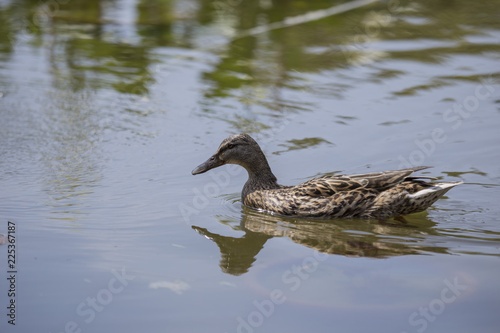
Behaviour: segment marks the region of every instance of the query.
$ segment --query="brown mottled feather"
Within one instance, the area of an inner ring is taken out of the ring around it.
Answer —
[[[295,186],[286,186],[277,184],[276,178],[272,172],[262,151],[256,142],[246,134],[238,134],[224,140],[215,155],[206,162],[193,170],[193,174],[197,174],[227,163],[238,164],[242,166],[248,171],[249,177],[242,191],[242,200],[245,205],[257,209],[283,215],[290,215],[308,217],[321,217],[336,218],[340,217],[385,218],[404,215],[425,210],[451,188],[461,183],[431,183],[421,180],[431,178],[412,176],[414,172],[428,168],[423,166],[397,170],[354,175],[342,175],[324,176],[312,179]]]

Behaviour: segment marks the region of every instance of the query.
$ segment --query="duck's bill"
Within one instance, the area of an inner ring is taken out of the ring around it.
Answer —
[[[195,175],[203,173],[209,170],[217,167],[222,165],[224,163],[217,158],[210,158],[205,162],[196,167],[192,172],[192,175]]]

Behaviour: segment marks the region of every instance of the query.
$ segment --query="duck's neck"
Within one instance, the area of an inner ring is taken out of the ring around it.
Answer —
[[[243,203],[247,195],[255,191],[259,190],[263,190],[277,188],[281,186],[277,184],[277,179],[272,172],[270,167],[263,153],[260,157],[258,161],[255,161],[249,165],[242,165],[247,170],[248,174],[248,179],[243,188],[242,197]]]

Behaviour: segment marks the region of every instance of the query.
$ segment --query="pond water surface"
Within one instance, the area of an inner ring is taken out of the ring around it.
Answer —
[[[53,0],[2,0],[0,4],[0,234],[15,236],[15,266],[8,264],[8,243],[0,246],[0,331],[6,332],[498,332],[500,328],[500,86],[500,1],[309,1]],[[392,220],[312,220],[271,216],[242,207],[239,196],[247,176],[242,168],[225,166],[195,177],[190,171],[210,156],[226,136],[243,131],[251,134],[261,145],[279,182],[290,185],[327,173],[364,173],[421,165],[435,166],[420,173],[448,181],[464,181],[425,212],[408,216],[406,224]]]

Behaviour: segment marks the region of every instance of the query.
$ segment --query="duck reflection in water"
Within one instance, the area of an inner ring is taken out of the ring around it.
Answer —
[[[256,260],[256,256],[261,250],[268,239],[275,237],[287,237],[294,242],[326,254],[354,257],[387,258],[393,256],[415,254],[426,252],[447,253],[447,248],[434,246],[428,237],[438,235],[438,231],[434,229],[435,223],[425,217],[427,213],[415,214],[410,223],[402,223],[398,221],[384,222],[372,220],[339,219],[335,220],[314,220],[275,216],[255,211],[243,206],[239,226],[245,234],[240,238],[225,236],[210,232],[205,228],[195,226],[191,227],[202,235],[216,243],[219,248],[221,255],[220,266],[223,272],[232,275],[241,275],[247,272]],[[227,224],[226,216],[218,218],[222,224]],[[234,217],[232,222],[239,222]]]

